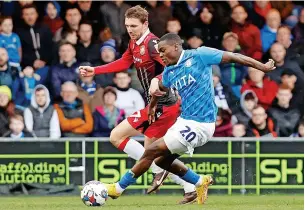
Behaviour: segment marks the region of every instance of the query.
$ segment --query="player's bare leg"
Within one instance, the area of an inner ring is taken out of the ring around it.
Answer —
[[[127,120],[126,119],[123,121],[117,126],[112,130],[110,137],[110,142],[117,148],[122,151],[123,151],[129,155],[132,159],[136,160],[140,160],[140,159],[144,153],[145,150],[143,146],[137,141],[131,138],[133,136],[143,135],[142,134],[131,126]],[[164,171],[164,170],[159,167],[153,162],[151,167],[154,174],[155,173],[160,173]],[[145,136],[144,146],[147,145],[156,140],[156,138],[149,138]]]
[[[154,174],[154,178],[152,182],[151,186],[147,191],[148,194],[155,192],[156,192],[166,179],[168,175],[176,184],[182,185],[181,186],[183,187],[184,191],[184,198],[178,203],[181,204],[187,204],[195,202],[197,198],[197,194],[194,185],[183,180],[178,176],[163,169],[156,165],[154,160],[151,166],[152,171]],[[146,148],[155,141],[158,139],[156,138],[151,138],[145,137],[144,146]]]
[[[125,152],[132,158],[136,160],[140,160],[140,159],[144,153],[145,149],[144,148],[149,146],[153,142],[157,140],[157,138],[150,138],[145,135],[144,147],[140,143],[130,137],[133,136],[141,135],[141,133],[132,127],[126,119],[117,126],[112,130],[110,137],[110,142],[116,147],[120,150]],[[183,180],[178,176],[174,174],[168,172],[159,167],[152,161],[151,168],[154,175],[154,179],[152,183],[152,187],[148,191],[147,193],[151,193],[157,190],[163,183],[168,175],[176,183],[180,185],[184,188],[184,198],[178,204],[185,204],[190,203],[196,199],[197,195],[195,190],[195,186]]]
[[[168,176],[177,184],[178,184],[182,186],[184,190],[184,198],[178,203],[181,204],[190,204],[196,201],[197,197],[196,188],[193,184],[187,182],[182,179],[177,175],[170,172]],[[170,165],[166,166],[160,166],[160,160],[165,158],[164,157],[164,156],[158,158],[154,160],[154,163],[158,165],[160,167],[164,169],[165,169],[163,174],[166,172],[168,172],[168,170],[166,170],[175,159],[179,157],[179,155],[173,155],[169,157],[167,157],[167,158],[169,162],[167,163]],[[173,159],[172,160],[172,161],[169,160]],[[157,186],[160,187],[160,186],[161,185]],[[158,164],[157,162],[158,160]],[[162,178],[162,175],[161,176]]]
[[[179,175],[187,176],[184,170],[188,168],[182,163],[182,162],[177,159],[178,155],[174,154],[172,155],[167,157],[163,156],[158,158],[154,160],[157,165],[167,170],[173,172],[174,170],[176,174]],[[204,203],[207,199],[208,191],[208,187],[213,184],[213,180],[211,176],[204,176],[199,178],[203,179],[201,184],[200,185],[197,181],[196,186],[196,195],[198,194],[198,196],[196,196],[197,200],[198,204],[204,204]],[[196,199],[192,200],[187,203],[182,203],[184,204],[188,204],[192,203],[196,201]]]
[[[195,185],[198,196],[198,203],[203,204],[207,197],[207,191],[208,187],[212,182],[212,178],[209,176],[202,177],[195,173],[190,169],[187,168],[182,162],[177,159],[173,161],[173,156],[169,150],[168,150],[167,146],[162,138],[154,142],[146,149],[144,154],[140,160],[131,170],[126,173],[118,183],[114,184],[107,185],[109,196],[118,198],[124,190],[130,185],[135,183],[137,178],[146,172],[149,168],[153,161],[157,158],[159,159],[157,160],[159,165],[165,168],[169,171],[181,177],[182,179]],[[158,157],[163,157],[162,159]]]
[[[123,121],[112,130],[110,137],[110,141],[115,147],[119,148],[124,141],[131,136],[134,136],[141,135],[141,133],[132,127],[126,119]]]
[[[154,178],[152,182],[151,187],[147,190],[147,194],[149,194],[158,191],[160,186],[161,186],[166,179],[169,174],[169,172],[159,167],[153,162],[151,166],[152,171],[154,175]],[[152,143],[158,139],[156,138],[151,138],[145,137],[144,146],[146,149]]]

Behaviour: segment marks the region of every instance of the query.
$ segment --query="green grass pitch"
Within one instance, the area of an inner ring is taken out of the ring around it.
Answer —
[[[20,196],[12,197],[0,197],[0,209],[7,210],[84,210],[92,209],[129,210],[190,210],[195,209],[218,210],[304,210],[303,200],[304,201],[303,195],[276,195],[254,196],[245,195],[247,196],[235,195],[231,196],[225,195],[211,195],[204,206],[199,206],[195,204],[180,206],[176,204],[181,198],[181,196],[159,195],[148,196],[148,195],[127,196],[123,196],[116,200],[108,199],[106,206],[100,207],[86,207],[81,201],[79,197],[54,197],[50,196],[38,197],[18,197]]]

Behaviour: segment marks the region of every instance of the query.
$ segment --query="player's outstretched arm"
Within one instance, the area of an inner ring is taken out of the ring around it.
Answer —
[[[121,58],[114,61],[110,63],[103,65],[95,67],[85,66],[81,66],[79,67],[79,71],[82,76],[89,77],[96,75],[94,74],[99,74],[112,73],[124,71],[126,70],[132,65],[133,61],[132,53],[131,53],[129,47],[122,56]]]
[[[254,59],[244,55],[236,53],[228,52],[224,52],[223,56],[222,57],[221,63],[238,63],[242,65],[252,67],[262,71],[266,73],[275,69],[276,67],[274,66],[274,62],[271,58],[267,63],[264,64]]]
[[[125,60],[122,58],[110,63],[100,66],[95,67],[85,66],[81,66],[79,67],[79,71],[81,75],[87,77],[94,76],[95,74],[99,74],[112,73],[124,71],[128,69],[131,65],[132,64],[132,60]]]

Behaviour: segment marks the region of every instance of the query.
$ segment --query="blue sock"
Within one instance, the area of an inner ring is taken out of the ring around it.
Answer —
[[[201,177],[189,168],[184,176],[181,177],[181,179],[183,179],[185,181],[195,185],[199,180],[200,178]]]
[[[134,184],[136,182],[136,178],[134,178],[134,174],[130,169],[121,179],[118,183],[122,189],[125,189],[130,185]]]

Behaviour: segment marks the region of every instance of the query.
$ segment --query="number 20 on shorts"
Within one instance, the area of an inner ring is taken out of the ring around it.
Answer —
[[[181,130],[180,132],[183,137],[184,137],[187,142],[189,142],[193,141],[196,137],[196,133],[192,131],[190,127],[189,126],[185,126],[186,128],[185,130]]]

